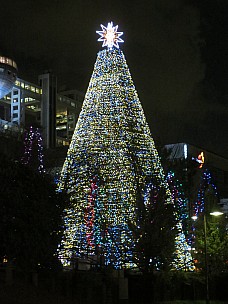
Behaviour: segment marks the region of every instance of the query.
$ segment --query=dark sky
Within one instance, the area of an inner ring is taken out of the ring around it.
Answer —
[[[1,4],[1,15],[0,50],[3,55],[13,57],[19,66],[19,77],[36,83],[37,75],[50,68],[58,77],[59,88],[71,88],[86,91],[93,69],[97,53],[102,48],[95,30],[100,30],[100,23],[106,25],[110,21],[119,25],[119,30],[124,32],[123,38],[125,42],[120,46],[124,53],[155,141],[163,143],[188,142],[228,157],[228,0],[200,0],[196,1],[174,0],[105,1],[87,0],[44,1],[24,0],[17,1],[8,0]]]

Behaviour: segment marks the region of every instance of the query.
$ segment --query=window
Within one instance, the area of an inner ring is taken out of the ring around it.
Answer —
[[[13,106],[13,111],[18,110],[18,106]]]
[[[13,118],[18,118],[18,113],[13,113]]]

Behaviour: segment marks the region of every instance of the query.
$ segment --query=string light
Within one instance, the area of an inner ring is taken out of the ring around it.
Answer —
[[[205,212],[205,202],[206,190],[207,192],[210,188],[211,187],[212,192],[215,198],[218,195],[216,185],[215,185],[211,174],[209,170],[207,169],[205,169],[202,174],[201,176],[199,190],[198,189],[197,199],[194,204],[193,209],[193,214],[192,219],[195,220],[199,217],[199,215]],[[192,246],[194,245],[196,236],[195,235],[196,228],[194,223],[193,221],[192,228],[192,232],[190,238],[190,239]]]
[[[36,143],[37,148],[38,160],[38,166],[37,168],[38,172],[43,173],[45,172],[44,165],[43,145],[43,140],[40,132],[38,128],[33,128],[31,125],[30,128],[25,134],[24,145],[24,155],[21,160],[22,163],[26,165],[28,165],[31,163],[32,159],[32,155],[34,151],[34,146]]]
[[[217,189],[213,181],[213,179],[211,173],[206,169],[201,176],[200,186],[198,191],[197,198],[197,199],[194,205],[194,216],[198,217],[197,216],[201,213],[204,212],[205,206],[205,193],[211,185],[214,196],[217,196]]]
[[[176,210],[175,215],[178,221],[176,227],[178,232],[175,241],[175,245],[176,249],[174,255],[173,267],[178,270],[184,270],[193,271],[194,267],[193,260],[190,251],[191,247],[188,243],[187,236],[187,228],[186,221],[188,218],[187,205],[187,201],[184,193],[182,188],[182,184],[175,177],[175,172],[169,171],[166,178],[169,186],[174,204]]]

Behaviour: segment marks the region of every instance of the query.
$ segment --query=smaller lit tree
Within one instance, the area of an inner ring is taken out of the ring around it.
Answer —
[[[146,201],[141,198],[140,194],[138,198],[137,219],[138,217],[137,225],[134,226],[131,224],[132,229],[137,240],[135,247],[135,251],[134,255],[135,259],[135,263],[141,271],[146,273],[157,270],[169,270],[172,266],[173,254],[175,250],[175,240],[177,233],[176,225],[177,223],[175,215],[174,204],[167,204],[166,195],[165,191],[157,186],[150,184],[150,193],[146,196]]]

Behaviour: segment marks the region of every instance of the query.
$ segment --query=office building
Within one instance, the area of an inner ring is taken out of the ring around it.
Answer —
[[[24,129],[31,126],[40,127],[42,134],[45,148],[52,148],[63,145],[69,145],[77,120],[79,114],[84,96],[81,92],[75,90],[63,92],[58,92],[57,77],[50,72],[46,72],[43,74],[38,76],[38,85],[16,77],[13,81],[6,83],[0,73],[0,78],[2,77],[2,89],[0,88],[2,96],[0,100],[0,131],[5,132],[11,130],[18,132],[23,132]],[[12,71],[11,75],[14,75]]]

